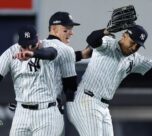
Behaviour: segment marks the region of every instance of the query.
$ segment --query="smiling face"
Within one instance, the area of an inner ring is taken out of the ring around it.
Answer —
[[[69,44],[71,36],[73,35],[73,26],[69,26],[57,25],[52,25],[51,28],[51,33],[50,34],[58,37],[63,43],[68,44]]]
[[[130,38],[129,34],[125,32],[126,33],[123,33],[122,37],[119,42],[119,43],[122,53],[124,56],[128,56],[136,52],[140,47],[140,46],[136,44],[138,43],[136,43]]]

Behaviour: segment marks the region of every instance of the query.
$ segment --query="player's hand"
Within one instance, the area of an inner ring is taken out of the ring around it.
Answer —
[[[103,33],[105,34],[103,35],[110,35],[111,33],[106,29],[108,28],[104,29]]]
[[[108,35],[106,36],[110,36],[114,38],[115,38],[115,35],[107,30],[107,28],[103,30],[105,31],[103,32],[105,36]]]
[[[25,61],[33,57],[34,54],[33,51],[26,50],[22,50],[22,51],[16,54],[15,53],[15,58],[20,60],[21,61]]]

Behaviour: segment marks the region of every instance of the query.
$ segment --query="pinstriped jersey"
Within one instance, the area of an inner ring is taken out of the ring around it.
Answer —
[[[127,57],[123,56],[117,40],[110,37],[106,36],[102,38],[103,42],[101,46],[93,50],[92,58],[91,58],[85,73],[84,74],[78,88],[83,88],[91,91],[94,93],[95,97],[100,98],[98,99],[104,98],[109,100],[112,99],[115,92],[118,87],[123,79],[129,74],[132,73],[139,73],[143,75],[152,67],[152,61],[147,59],[143,56],[137,53],[135,53]],[[84,92],[79,92],[79,90],[83,90],[82,89],[78,89],[78,94],[82,94]]]
[[[10,71],[13,80],[15,93],[16,95],[16,101],[25,102],[30,102],[34,103],[51,101],[55,101],[56,99],[55,91],[54,86],[54,61],[44,60],[39,59],[35,58],[32,58],[26,61],[21,61],[17,59],[14,59],[13,56],[20,51],[20,47],[18,44],[14,44],[8,49],[0,56],[0,64],[1,62],[0,69],[0,73],[3,77],[4,76]],[[46,47],[46,45],[42,45],[45,47]]]
[[[55,70],[55,85],[56,95],[60,95],[63,89],[62,80],[62,78],[68,78],[66,77],[76,76],[75,65],[75,54],[73,48],[65,44],[59,40],[57,39],[47,39],[49,40],[44,40],[47,45],[48,43],[47,47],[48,46],[50,45],[52,47],[53,47],[58,51],[58,55],[54,62]]]

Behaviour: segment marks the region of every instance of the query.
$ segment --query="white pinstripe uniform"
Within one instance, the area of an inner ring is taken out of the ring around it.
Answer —
[[[89,63],[85,73],[83,76],[81,81],[78,87],[77,93],[75,97],[75,101],[72,103],[68,103],[67,108],[68,115],[70,120],[75,126],[79,132],[80,136],[113,136],[113,129],[111,117],[110,112],[109,114],[108,104],[101,102],[101,98],[108,100],[112,99],[115,92],[121,82],[128,74],[133,73],[139,73],[143,75],[152,67],[152,61],[146,59],[142,56],[137,53],[135,53],[127,57],[124,57],[121,52],[117,41],[111,37],[105,36],[103,38],[103,42],[102,46],[98,47],[99,48],[94,49],[92,57]],[[94,96],[90,96],[84,93],[89,91],[93,93]]]
[[[10,135],[13,136],[51,136],[49,135],[56,136],[60,136],[62,132],[63,128],[62,124],[64,120],[61,120],[61,115],[59,111],[57,106],[52,106],[48,109],[48,104],[54,102],[56,102],[56,94],[54,86],[54,61],[44,60],[40,60],[33,58],[29,60],[25,61],[20,61],[17,59],[13,59],[13,56],[20,51],[20,47],[17,43],[8,49],[1,55],[0,60],[1,63],[0,68],[0,75],[5,76],[10,70],[13,81],[15,93],[16,95],[17,106],[11,129]],[[39,108],[38,110],[32,110],[24,108],[23,108],[21,104],[38,104]],[[47,48],[47,44],[44,43],[43,46]]]
[[[49,40],[44,40],[48,47],[49,45],[52,47],[53,47],[58,50],[58,55],[54,62],[55,72],[55,85],[56,97],[60,96],[62,91],[63,91],[63,89],[62,78],[73,77],[71,76],[76,76],[75,65],[75,55],[74,51],[72,47],[68,46],[59,40],[57,39],[47,39]],[[62,123],[59,124],[64,127],[64,122]],[[64,120],[63,114],[61,117],[62,120]],[[65,132],[64,128],[63,131],[62,135],[64,135],[64,130]]]
[[[55,66],[55,79],[56,77],[55,83],[56,81],[55,86],[56,94],[59,95],[60,95],[63,89],[63,87],[62,83],[61,78],[72,77],[72,76],[76,76],[75,65],[75,54],[73,48],[64,44],[64,43],[57,39],[47,39],[49,40],[44,40],[48,45],[46,46],[50,46],[55,48],[56,50],[57,48],[58,54],[57,59],[56,59],[54,64]]]

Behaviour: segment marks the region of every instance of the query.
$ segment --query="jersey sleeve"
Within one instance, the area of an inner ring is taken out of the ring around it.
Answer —
[[[54,60],[56,58],[57,54],[57,50],[55,48],[51,47],[46,47],[48,48],[41,48],[34,51],[34,56],[33,57],[46,60]]]
[[[75,57],[74,50],[69,48],[65,50],[62,50],[61,57],[60,55],[59,62],[61,70],[62,78],[64,78],[74,76],[76,75],[75,64]]]
[[[115,44],[116,46],[115,42],[116,44],[116,40],[110,36],[104,36],[102,39],[102,45],[96,48],[97,51],[112,50],[114,50],[114,48],[116,48]]]
[[[0,75],[4,76],[9,72],[10,68],[11,61],[13,57],[11,53],[11,52],[10,48],[6,50],[0,57]]]
[[[90,47],[91,46],[92,48],[96,48],[102,45],[102,37],[105,35],[104,32],[105,29],[100,29],[102,30],[96,30],[91,33],[87,38],[86,41]]]
[[[133,68],[133,72],[136,73],[142,74],[143,75],[147,72],[152,68],[152,60],[148,59],[143,56],[139,54],[136,54],[135,59],[135,67]]]

